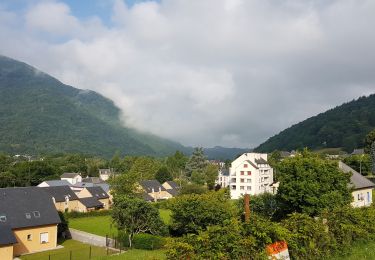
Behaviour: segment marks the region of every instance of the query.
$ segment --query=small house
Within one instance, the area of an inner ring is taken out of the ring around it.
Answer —
[[[75,184],[82,181],[82,177],[80,173],[65,173],[60,176],[61,181],[62,180],[65,180],[74,185]]]

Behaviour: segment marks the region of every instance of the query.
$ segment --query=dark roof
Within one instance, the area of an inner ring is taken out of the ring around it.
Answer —
[[[100,202],[97,198],[93,197],[89,197],[85,198],[79,198],[80,202],[87,208],[102,208],[104,207],[103,203]]]
[[[173,197],[178,195],[180,191],[179,189],[167,189],[167,192],[173,196]]]
[[[249,160],[246,161],[256,169],[258,169],[258,166]]]
[[[99,183],[103,183],[103,179],[102,181],[99,177],[86,177],[88,178],[84,178],[83,177],[82,182],[89,183],[97,184]]]
[[[44,182],[50,186],[69,186],[73,185],[66,180],[48,180],[50,181],[46,181]]]
[[[44,187],[40,188],[42,189],[49,194],[54,198],[56,202],[64,202],[66,197],[66,195],[69,199],[70,200],[78,200],[78,199],[77,195],[73,192],[69,186],[55,186],[53,187]]]
[[[5,224],[1,225],[0,223],[0,246],[7,245],[16,244],[17,242],[17,240],[10,226]]]
[[[0,216],[6,216],[6,220],[1,222],[0,225],[4,224],[8,225],[13,229],[61,223],[60,218],[50,195],[38,187],[24,187],[22,188],[4,188],[0,189]]]
[[[155,201],[155,199],[147,193],[143,192],[145,193],[142,193],[142,196],[145,201],[151,201],[151,202]]]
[[[342,171],[346,173],[351,172],[352,174],[351,178],[350,179],[350,187],[354,188],[355,190],[359,189],[370,188],[374,188],[375,186],[375,184],[350,167],[344,163],[340,161],[339,163],[339,167]]]
[[[268,164],[268,163],[265,159],[261,158],[259,159],[255,159],[255,163],[258,164]]]
[[[176,182],[172,181],[168,181],[165,183],[170,184],[168,185],[172,187],[172,189],[180,189],[180,187]]]
[[[109,198],[108,194],[100,187],[99,186],[95,186],[93,187],[86,187],[86,188],[90,193],[92,196],[98,199],[104,199]]]
[[[81,175],[78,173],[64,173],[59,177],[62,178],[73,178],[78,175]]]
[[[140,184],[144,190],[148,193],[154,192],[158,192],[159,191],[159,187],[162,191],[166,191],[166,189],[156,180],[143,180],[145,181],[141,181]]]

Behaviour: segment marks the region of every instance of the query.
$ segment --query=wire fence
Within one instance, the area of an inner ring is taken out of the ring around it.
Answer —
[[[44,252],[22,256],[22,260],[77,260],[100,259],[105,259],[107,256],[115,254],[119,252],[109,248],[90,246],[85,247],[76,248],[69,250],[63,249],[56,251]]]

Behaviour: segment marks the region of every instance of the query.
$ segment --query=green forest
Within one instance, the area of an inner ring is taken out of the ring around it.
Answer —
[[[362,148],[364,145],[364,140],[366,135],[375,128],[375,94],[366,97],[362,97],[332,109],[294,125],[289,128],[270,138],[265,142],[258,146],[254,151],[263,152],[271,152],[275,150],[284,150],[289,151],[308,147],[309,149],[340,148],[348,152],[352,152],[356,148]]]

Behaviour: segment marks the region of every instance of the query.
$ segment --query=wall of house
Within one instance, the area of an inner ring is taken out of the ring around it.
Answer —
[[[171,194],[166,191],[158,191],[154,192],[148,193],[150,196],[157,200],[161,200],[168,199],[174,197]]]
[[[13,245],[7,245],[3,246],[0,246],[0,259],[3,260],[13,260]]]
[[[372,203],[372,189],[370,188],[368,189],[362,189],[353,191],[352,194],[353,198],[353,202],[350,204],[354,207],[359,207],[370,206]]]
[[[72,200],[74,201],[69,200],[66,204],[66,202],[57,202],[56,201],[55,206],[58,211],[65,212],[66,208],[68,211],[68,212],[77,211],[79,211],[80,207],[79,206],[79,201],[77,200]]]
[[[78,182],[82,182],[82,177],[78,175],[79,176],[77,176],[73,178],[61,178],[61,180],[65,180],[72,184],[76,184]]]
[[[110,202],[109,198],[105,199],[100,199],[98,200],[104,204],[104,208],[102,209],[108,210],[110,206]]]
[[[83,198],[92,197],[91,193],[85,188],[81,190],[77,195],[79,198]]]
[[[14,245],[14,255],[17,256],[22,254],[34,252],[42,250],[54,249],[57,245],[57,226],[55,223],[54,225],[42,226],[29,228],[19,229],[13,230],[18,242],[18,243]],[[41,233],[48,233],[48,243],[41,243],[40,237]],[[31,239],[28,241],[28,235],[31,235]]]
[[[267,160],[267,154],[253,153],[245,153],[231,163],[231,166],[229,170],[229,186],[232,199],[237,199],[246,194],[254,195],[261,194],[267,192],[272,193],[272,189],[270,186],[273,182],[273,168],[266,164],[262,165],[258,165],[255,163],[255,159],[261,159]],[[253,163],[257,167],[252,166]],[[248,162],[250,160],[252,164]]]
[[[79,200],[78,202],[78,211],[81,212],[87,212],[88,211],[85,205],[83,205]]]

